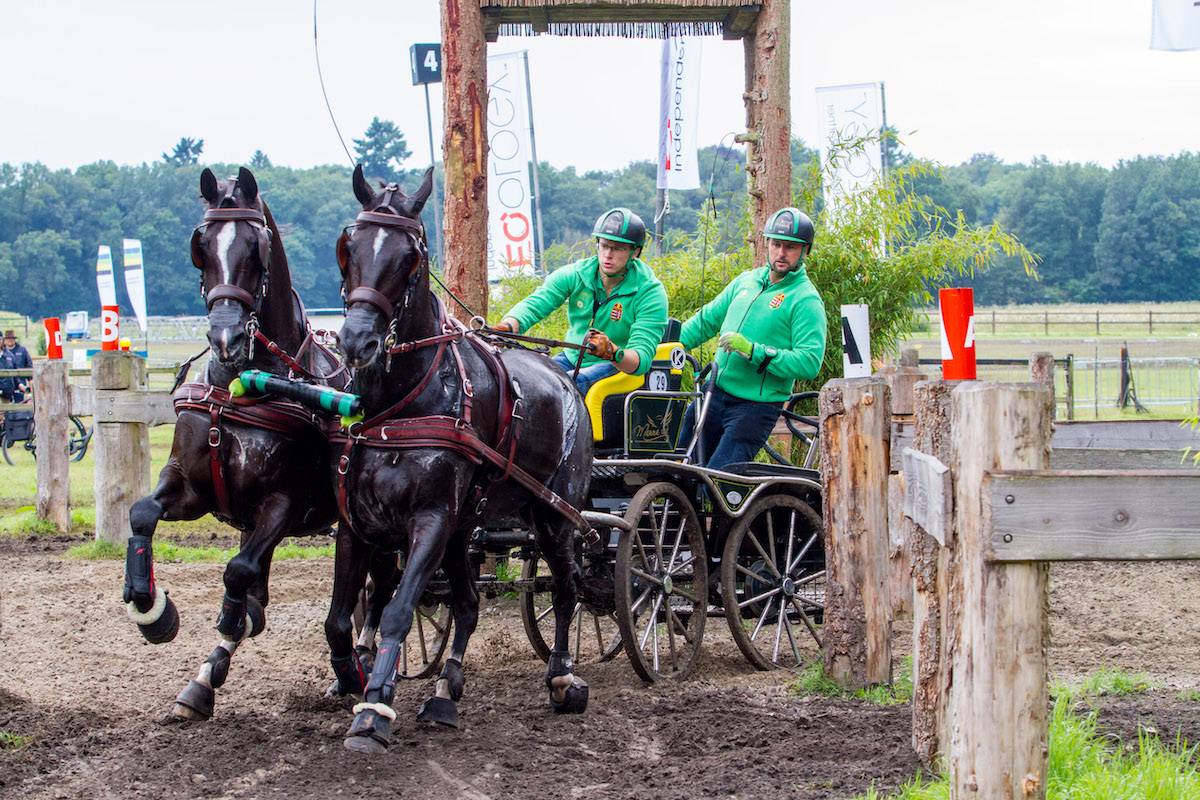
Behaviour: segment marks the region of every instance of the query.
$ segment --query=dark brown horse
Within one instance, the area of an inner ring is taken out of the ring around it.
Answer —
[[[179,388],[175,398],[178,415],[171,453],[152,495],[135,502],[130,513],[132,535],[128,544],[124,597],[129,614],[150,643],[172,641],[178,630],[178,611],[154,578],[151,541],[159,520],[187,520],[211,513],[242,532],[239,551],[224,570],[225,595],[217,621],[221,641],[176,700],[175,716],[203,720],[212,715],[216,689],[225,681],[233,652],[246,637],[257,635],[265,625],[269,572],[274,549],[283,537],[327,532],[336,519],[336,505],[328,480],[328,447],[320,424],[302,407],[282,400],[231,398],[225,389],[241,370],[255,368],[279,374],[297,373],[344,389],[349,372],[312,337],[301,302],[294,291],[280,233],[250,171],[242,167],[237,178],[219,182],[208,168],[201,173],[200,190],[207,209],[190,242],[209,316],[208,340],[213,354],[202,380]]]
[[[464,686],[462,662],[478,616],[478,598],[468,557],[468,539],[474,527],[519,516],[533,531],[554,576],[555,642],[545,677],[552,704],[557,711],[583,712],[587,699],[586,685],[575,677],[568,653],[568,627],[576,602],[574,544],[583,521],[566,506],[583,507],[589,483],[592,452],[590,424],[580,396],[566,376],[541,355],[521,350],[499,353],[449,320],[431,290],[425,236],[418,216],[432,189],[432,171],[411,198],[391,184],[378,194],[364,181],[361,166],[354,171],[353,189],[364,210],[339,239],[337,252],[349,309],[339,337],[348,363],[355,369],[355,389],[364,399],[366,420],[335,441],[334,479],[341,507],[333,595],[327,629],[333,663],[353,657],[350,615],[369,563],[378,552],[406,552],[403,579],[380,622],[381,640],[368,683],[362,684],[362,674],[339,673],[343,691],[365,695],[344,743],[349,749],[375,753],[387,748],[395,712],[392,708],[399,650],[413,623],[414,608],[440,565],[450,586],[454,631],[451,652],[436,683],[436,692],[421,707],[419,719],[457,726],[457,708]]]

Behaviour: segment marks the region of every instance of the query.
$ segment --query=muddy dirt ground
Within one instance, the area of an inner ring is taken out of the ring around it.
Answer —
[[[543,664],[529,651],[512,601],[488,601],[468,656],[466,695],[460,705],[464,728],[457,732],[420,726],[414,716],[432,681],[402,684],[395,705],[401,712],[390,752],[376,759],[347,752],[340,743],[351,716],[342,702],[322,697],[331,677],[322,629],[330,584],[330,561],[285,561],[274,566],[267,631],[239,650],[211,722],[179,724],[166,721],[173,700],[217,640],[212,624],[222,594],[219,565],[159,564],[158,575],[180,608],[183,627],[173,644],[146,645],[119,605],[122,563],[67,560],[62,542],[0,540],[0,730],[33,737],[24,747],[0,749],[0,796],[7,798],[350,797],[376,795],[411,798],[622,798],[655,795],[694,798],[846,798],[875,786],[890,789],[917,771],[909,743],[908,709],[788,695],[789,674],[753,672],[737,653],[720,619],[708,621],[703,662],[695,678],[681,685],[644,687],[621,658],[579,670],[593,690],[586,715],[567,717],[550,714],[542,687]],[[1051,666],[1058,677],[1074,678],[1104,666],[1147,672],[1164,688],[1133,699],[1104,701],[1101,720],[1115,736],[1135,741],[1139,726],[1152,726],[1164,738],[1200,739],[1200,703],[1180,700],[1178,690],[1200,686],[1200,567],[1184,563],[1151,565],[1054,565]],[[897,652],[907,652],[908,629],[897,626]]]

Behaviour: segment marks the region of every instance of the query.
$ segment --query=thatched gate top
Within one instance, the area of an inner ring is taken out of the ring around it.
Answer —
[[[663,38],[667,36],[689,36],[722,34],[725,39],[741,39],[752,30],[763,4],[740,0],[655,0],[649,3],[633,0],[480,0],[486,39],[495,42],[500,35],[526,35],[547,34],[573,36],[620,36],[634,38]]]

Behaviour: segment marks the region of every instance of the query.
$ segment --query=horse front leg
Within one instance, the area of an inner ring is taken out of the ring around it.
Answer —
[[[399,587],[384,609],[380,628],[381,640],[362,703],[354,706],[355,718],[343,743],[348,750],[374,754],[385,752],[390,742],[391,723],[397,718],[392,703],[394,698],[396,675],[402,646],[413,624],[413,614],[419,600],[442,559],[446,544],[447,521],[443,515],[424,514],[413,520],[413,534],[403,575]]]
[[[329,613],[325,622],[325,636],[330,649],[330,657],[336,680],[329,693],[352,696],[359,700],[366,686],[366,678],[371,668],[363,662],[356,651],[353,635],[353,612],[365,580],[371,556],[367,547],[345,524],[339,524],[336,542],[333,587]]]
[[[435,684],[435,693],[422,704],[417,719],[457,728],[459,721],[456,703],[461,699],[465,686],[463,667],[466,648],[478,622],[479,597],[476,589],[467,547],[467,534],[460,531],[451,543],[443,559],[442,565],[449,583],[454,627],[451,651]]]
[[[166,592],[155,579],[152,549],[152,540],[160,519],[194,519],[206,511],[200,497],[188,487],[176,463],[172,459],[162,470],[154,493],[135,502],[130,510],[131,536],[127,542],[123,598],[129,619],[137,624],[142,636],[150,643],[157,644],[172,641],[178,633],[180,620],[177,608]]]
[[[554,583],[553,606],[555,617],[554,645],[547,663],[545,682],[553,710],[557,713],[582,713],[586,710],[589,694],[588,684],[573,674],[575,666],[570,656],[569,633],[577,601],[574,529],[566,520],[559,517],[547,519],[543,513],[537,513],[533,519],[539,547],[551,571]]]
[[[395,553],[380,550],[372,554],[368,571],[371,579],[369,592],[364,601],[363,623],[354,649],[367,675],[372,671],[376,653],[376,636],[380,626],[384,609],[398,586],[401,574]]]
[[[201,666],[197,675],[177,697],[172,712],[177,718],[189,720],[206,720],[212,716],[215,700],[215,692],[226,680],[233,655],[244,639],[258,635],[265,627],[265,609],[258,598],[267,596],[263,585],[273,551],[288,531],[294,529],[293,502],[284,495],[276,495],[265,500],[261,505],[255,528],[244,536],[238,553],[227,565],[224,575],[226,589],[216,626],[222,638]]]

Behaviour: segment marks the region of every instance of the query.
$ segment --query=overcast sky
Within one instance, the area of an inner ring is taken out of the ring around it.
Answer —
[[[1151,0],[1010,0],[1001,4],[952,0],[797,2],[792,3],[791,72],[793,131],[811,144],[817,138],[815,86],[884,80],[889,121],[900,129],[909,150],[950,165],[979,152],[992,152],[1011,162],[1038,156],[1110,165],[1125,157],[1200,149],[1200,54],[1149,51]],[[0,162],[40,161],[54,167],[73,167],[105,158],[125,164],[154,160],[183,135],[205,139],[204,160],[242,162],[260,148],[277,164],[346,163],[321,96],[313,54],[312,0],[171,1],[0,0]],[[542,37],[504,37],[489,52],[529,51],[538,155],[557,166],[610,169],[655,156],[660,42],[647,40]],[[429,161],[423,91],[411,85],[408,46],[441,38],[437,0],[325,0],[318,5],[320,54],[333,110],[347,140],[362,133],[373,115],[395,120],[409,139],[411,168]],[[711,144],[744,127],[742,43],[704,38],[700,144]],[[440,151],[441,86],[433,86],[435,141]]]

